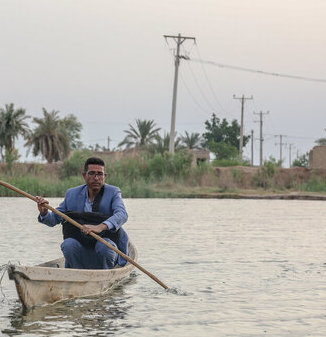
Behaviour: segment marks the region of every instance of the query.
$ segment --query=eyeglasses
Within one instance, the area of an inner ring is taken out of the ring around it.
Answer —
[[[107,173],[101,172],[91,171],[87,171],[86,174],[91,177],[93,177],[97,176],[98,178],[102,178],[107,175],[105,174]]]

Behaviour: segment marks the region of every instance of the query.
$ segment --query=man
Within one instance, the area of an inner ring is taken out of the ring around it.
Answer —
[[[91,232],[97,233],[105,240],[126,254],[128,254],[128,237],[125,231],[120,227],[127,221],[128,216],[118,187],[106,184],[105,181],[106,174],[104,161],[100,158],[92,157],[86,160],[82,174],[85,184],[67,190],[64,200],[59,206],[57,210],[66,214],[83,225],[83,229],[81,230],[64,220],[54,212],[50,212],[44,205],[47,201],[41,197],[36,196],[39,213],[38,221],[52,227],[62,222],[64,239],[61,248],[65,258],[65,267],[70,268],[93,269],[112,269],[117,263],[122,266],[127,262],[122,257],[102,243],[87,234]]]

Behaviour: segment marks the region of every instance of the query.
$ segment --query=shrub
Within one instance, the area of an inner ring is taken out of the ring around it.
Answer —
[[[304,154],[299,157],[293,161],[292,166],[295,167],[308,167],[309,165],[309,154],[308,152]]]
[[[192,160],[192,153],[186,150],[185,151],[181,151],[174,154],[169,154],[171,153],[166,152],[162,155],[163,154],[155,154],[153,158],[148,161],[148,167],[153,177],[162,179],[163,177],[167,176],[176,178],[185,176],[189,174],[191,166]]]
[[[236,159],[216,159],[212,161],[212,166],[219,167],[239,166],[248,166],[250,165],[248,161],[245,161],[241,162]]]
[[[195,186],[217,186],[218,184],[218,179],[213,168],[209,163],[204,162],[197,165],[190,170],[188,177],[186,177],[186,181],[188,185]]]
[[[148,161],[148,166],[152,176],[156,178],[162,178],[164,175],[165,177],[167,167],[166,166],[166,160],[163,156],[162,154],[155,154],[153,158]]]
[[[185,151],[181,151],[174,154],[166,153],[165,154],[166,163],[167,167],[166,171],[169,176],[177,177],[186,176],[189,172],[191,167],[192,159],[193,154],[186,150]]]
[[[85,162],[87,158],[91,156],[91,152],[87,150],[83,151],[75,151],[71,157],[65,160],[64,161],[62,166],[59,170],[59,174],[60,178],[68,178],[72,176],[79,175],[80,175]]]
[[[307,183],[301,185],[300,189],[304,191],[311,192],[326,192],[326,183],[325,179],[319,178],[315,175],[313,175],[308,181]]]
[[[261,187],[265,189],[271,187],[272,178],[274,177],[276,170],[276,163],[271,160],[267,161],[265,161],[264,164],[259,170],[256,176],[253,177],[253,182],[256,186]]]
[[[111,161],[106,164],[106,168],[108,175],[110,183],[114,185],[121,186],[125,186],[126,184],[130,184],[135,181],[143,179],[147,179],[149,175],[148,170],[148,165],[147,161],[140,157],[126,157],[128,158],[123,158],[118,161]]]

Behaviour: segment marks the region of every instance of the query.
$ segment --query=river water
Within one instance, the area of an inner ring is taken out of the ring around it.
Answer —
[[[323,201],[163,199],[125,199],[129,215],[125,228],[140,253],[138,263],[170,287],[170,291],[166,291],[142,272],[136,270],[127,282],[103,297],[72,300],[23,312],[13,282],[2,272],[0,300],[0,334],[6,336],[238,336],[326,336],[326,252],[325,205]],[[29,265],[37,264],[60,256],[61,227],[49,228],[36,222],[37,211],[36,206],[31,200],[23,198],[0,198],[0,265],[6,265],[9,261]],[[56,207],[61,199],[49,199],[51,206]]]

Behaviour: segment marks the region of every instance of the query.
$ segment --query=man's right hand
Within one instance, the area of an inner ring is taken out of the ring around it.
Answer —
[[[42,197],[38,196],[36,196],[37,206],[38,204],[38,209],[40,213],[41,216],[45,216],[48,212],[48,210],[44,205],[44,204],[48,204],[49,202]]]

